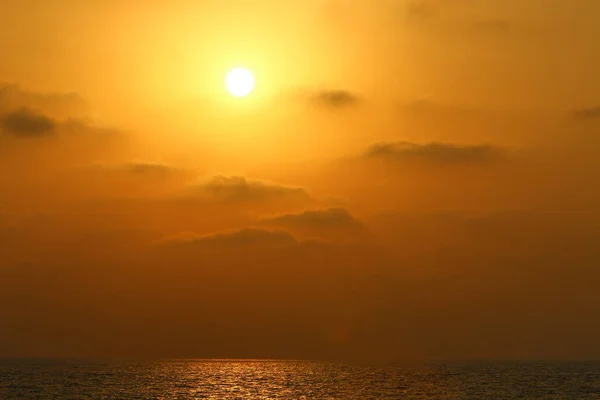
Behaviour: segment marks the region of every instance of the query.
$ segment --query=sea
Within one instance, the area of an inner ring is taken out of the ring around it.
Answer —
[[[23,399],[124,399],[303,399],[336,400],[367,399],[600,399],[600,362],[497,362],[443,363],[382,365],[305,361],[241,360],[173,360],[137,361],[45,359],[1,359],[0,364],[0,400]]]

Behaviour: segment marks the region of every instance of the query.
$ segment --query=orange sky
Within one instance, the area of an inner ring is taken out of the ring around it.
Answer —
[[[453,359],[494,358],[600,358],[598,311],[600,208],[600,79],[599,4],[594,0],[307,0],[299,3],[270,0],[143,1],[3,0],[0,4],[0,356],[114,356]],[[245,98],[233,98],[223,86],[226,72],[241,65],[256,76],[256,90]]]

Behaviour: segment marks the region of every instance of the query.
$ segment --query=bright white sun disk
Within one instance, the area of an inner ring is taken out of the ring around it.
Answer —
[[[246,96],[251,93],[254,88],[255,84],[255,79],[253,75],[249,70],[242,68],[235,68],[228,73],[226,79],[226,85],[227,89],[231,95],[238,97],[242,97]]]

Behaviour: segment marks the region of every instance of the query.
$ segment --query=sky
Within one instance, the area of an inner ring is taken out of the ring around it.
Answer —
[[[300,2],[272,0],[75,1],[1,0],[0,13],[0,357],[152,357],[410,360],[535,359],[599,359],[600,249],[600,82],[600,24],[596,23],[600,5],[596,0],[307,0]],[[243,99],[229,95],[224,84],[228,70],[245,67],[256,77],[255,91]]]

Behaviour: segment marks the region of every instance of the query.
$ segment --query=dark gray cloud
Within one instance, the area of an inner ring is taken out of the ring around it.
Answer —
[[[269,217],[265,217],[259,220],[259,226],[276,227],[286,229],[304,238],[318,238],[322,240],[331,241],[335,243],[352,242],[362,242],[369,238],[366,227],[346,209],[342,208],[328,208],[330,209],[312,210],[307,210],[296,213],[288,213]]]
[[[274,183],[256,180],[252,180],[239,176],[224,176],[220,175],[194,186],[194,191],[198,194],[213,199],[228,202],[251,202],[290,201],[298,201],[302,202],[309,201],[311,198],[306,189],[299,187],[286,186]]]
[[[597,107],[585,108],[577,110],[574,112],[574,116],[578,119],[585,120],[596,119],[600,119],[600,106]]]
[[[55,120],[29,108],[24,107],[0,117],[0,123],[5,133],[18,137],[33,138],[48,136],[54,133],[58,124]]]
[[[135,161],[135,162],[126,163],[125,168],[135,174],[147,176],[147,175],[158,176],[166,176],[170,175],[179,171],[178,169],[169,165],[161,163]]]
[[[356,94],[346,90],[323,90],[312,95],[311,100],[317,105],[333,109],[342,109],[358,105],[361,101],[360,97]]]
[[[126,163],[114,164],[97,164],[93,165],[93,168],[105,171],[119,172],[148,177],[167,177],[180,172],[180,169],[165,163],[142,161],[131,161]]]
[[[420,144],[408,142],[384,142],[372,145],[364,154],[364,157],[369,159],[406,160],[422,160],[431,162],[446,163],[461,163],[484,162],[492,161],[503,155],[502,149],[487,145],[458,145],[447,143],[436,143]]]
[[[362,223],[358,220],[347,210],[343,208],[332,208],[324,210],[308,210],[298,213],[290,213],[272,217],[261,218],[260,223],[264,225],[295,227],[309,227],[326,228],[330,227],[339,228],[353,228],[362,227]]]
[[[244,228],[244,229],[222,232],[201,236],[197,236],[193,234],[183,234],[163,240],[162,244],[190,247],[195,247],[211,249],[220,248],[234,248],[245,247],[262,249],[265,248],[277,248],[291,246],[295,246],[299,243],[292,234],[283,230],[273,230],[254,228]]]
[[[0,84],[0,133],[21,138],[39,138],[57,134],[67,134],[74,138],[84,136],[94,136],[98,137],[115,136],[119,131],[113,128],[100,126],[89,116],[89,108],[87,104],[79,95],[72,93],[52,93],[48,94],[31,92],[21,89],[18,85]]]

